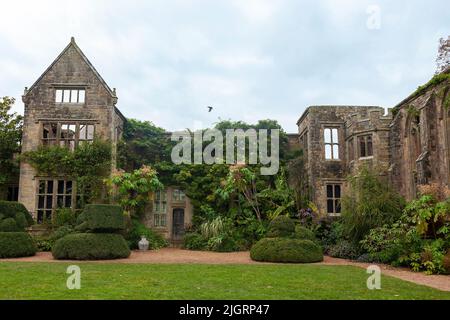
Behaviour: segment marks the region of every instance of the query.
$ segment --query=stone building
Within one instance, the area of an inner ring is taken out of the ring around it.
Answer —
[[[371,166],[381,164],[387,172],[388,165],[388,143],[390,115],[384,116],[384,108],[372,106],[310,106],[303,114],[297,123],[299,130],[299,140],[303,151],[305,162],[305,192],[309,193],[310,198],[317,206],[320,211],[332,216],[341,214],[340,200],[346,189],[346,177],[364,163]]]
[[[442,183],[450,186],[450,83],[450,68],[441,75],[447,75],[446,80],[426,85],[399,103],[395,108],[396,116],[391,125],[390,136],[390,145],[391,163],[390,172],[391,182],[395,189],[408,199],[414,198],[417,193],[417,186],[421,184],[436,183]]]
[[[30,88],[26,88],[22,98],[24,103],[24,120],[22,144],[22,152],[35,150],[42,145],[55,145],[66,146],[72,150],[81,143],[88,143],[93,140],[95,136],[111,142],[113,147],[113,165],[115,165],[116,144],[121,135],[125,119],[116,106],[117,100],[116,92],[109,87],[83,53],[72,38],[71,41],[61,53]],[[19,201],[24,204],[38,222],[50,219],[55,209],[59,207],[67,207],[76,208],[77,200],[76,183],[68,177],[60,176],[55,177],[39,176],[33,168],[27,162],[22,162],[20,166]]]
[[[112,166],[115,166],[116,144],[121,137],[126,119],[116,106],[118,100],[115,89],[110,88],[80,49],[73,38],[69,44],[30,88],[25,90],[23,97],[24,107],[24,120],[22,146],[22,152],[35,150],[42,145],[56,145],[65,146],[72,150],[82,143],[88,143],[96,137],[112,143]],[[69,177],[61,176],[40,176],[27,162],[21,162],[20,167],[20,175],[18,200],[26,206],[38,223],[51,219],[56,209],[66,207],[77,209],[77,193],[76,182]],[[185,226],[190,224],[192,217],[192,206],[181,190],[174,188],[169,188],[157,194],[154,204],[149,206],[146,219],[147,225],[163,233],[168,239],[177,240],[181,239],[184,233]]]
[[[355,174],[362,165],[375,169],[397,191],[409,201],[417,195],[417,185],[435,182],[450,185],[450,117],[449,78],[444,75],[450,74],[448,70],[441,75],[441,82],[432,81],[404,100],[385,115],[385,109],[374,106],[310,106],[303,114],[298,121],[299,142],[304,154],[305,164],[304,172],[305,182],[304,191],[317,206],[321,213],[332,215],[339,215],[341,210],[340,202],[347,189],[346,178],[351,174]],[[395,109],[395,118],[392,114]]]

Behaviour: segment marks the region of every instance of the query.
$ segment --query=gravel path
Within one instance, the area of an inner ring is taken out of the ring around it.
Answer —
[[[223,253],[200,251],[192,251],[173,248],[165,248],[160,250],[143,252],[133,251],[128,259],[93,261],[88,262],[101,263],[145,263],[174,264],[185,263],[190,264],[194,263],[205,264],[264,264],[250,259],[249,252],[241,252]],[[398,278],[407,281],[445,291],[450,291],[450,276],[444,275],[426,275],[422,273],[413,272],[405,268],[396,268],[386,265],[378,264],[382,271],[382,274]],[[4,261],[27,262],[68,262],[54,260],[50,252],[38,252],[35,256],[22,258],[10,259],[0,259],[0,262]],[[366,268],[371,264],[365,263],[360,263],[347,260],[328,257],[326,256],[320,265],[348,265],[362,268]]]

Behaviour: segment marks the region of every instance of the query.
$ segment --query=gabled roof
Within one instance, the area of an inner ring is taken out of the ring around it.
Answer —
[[[116,93],[110,88],[89,60],[75,42],[75,38],[71,36],[71,41],[46,70],[26,92],[24,96],[28,95],[36,86],[41,80],[52,68],[60,59],[71,47],[75,49],[86,63],[91,70],[93,72],[104,87],[112,97],[116,97]]]

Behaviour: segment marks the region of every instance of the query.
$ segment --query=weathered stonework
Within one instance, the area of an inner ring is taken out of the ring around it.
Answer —
[[[299,130],[299,142],[305,154],[305,173],[311,199],[322,213],[328,213],[327,202],[327,184],[341,184],[341,197],[348,187],[346,179],[349,174],[355,174],[362,165],[373,168],[389,182],[391,186],[409,201],[417,196],[417,185],[435,182],[450,185],[450,85],[448,80],[438,85],[431,86],[419,94],[413,94],[395,107],[396,113],[394,118],[391,109],[386,116],[383,108],[368,106],[311,106],[306,110],[297,123]],[[338,129],[339,159],[325,159],[324,128],[334,128]],[[360,150],[368,145],[361,146],[362,137],[370,137],[371,145],[371,154],[363,157]]]
[[[95,126],[95,135],[101,139],[111,141],[113,148],[113,165],[115,165],[116,144],[123,129],[124,118],[116,107],[117,99],[115,91],[110,89],[72,39],[70,43],[30,89],[26,89],[23,96],[24,108],[24,123],[22,143],[22,152],[35,150],[42,144],[43,130],[43,123],[52,122],[61,122],[75,124],[91,124]],[[20,166],[20,176],[19,199],[35,217],[37,207],[37,200],[38,178],[36,172],[29,164],[22,162]],[[85,90],[85,103],[60,103],[55,100],[56,88],[81,88]]]
[[[434,183],[442,183],[450,185],[450,107],[445,105],[449,98],[450,84],[448,80],[440,84],[429,88],[425,92],[418,96],[414,94],[404,100],[395,107],[398,111],[391,125],[390,138],[391,160],[390,175],[392,186],[408,199],[414,198],[417,193],[417,186],[421,184]]]

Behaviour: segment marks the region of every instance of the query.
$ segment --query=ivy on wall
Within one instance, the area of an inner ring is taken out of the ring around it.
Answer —
[[[103,188],[103,179],[109,176],[111,171],[111,143],[96,139],[91,143],[86,143],[78,146],[73,152],[66,147],[56,146],[41,146],[36,150],[23,153],[20,158],[31,165],[37,172],[39,176],[60,177],[66,177],[72,179],[77,182],[78,193],[86,197],[88,201],[99,197]]]

